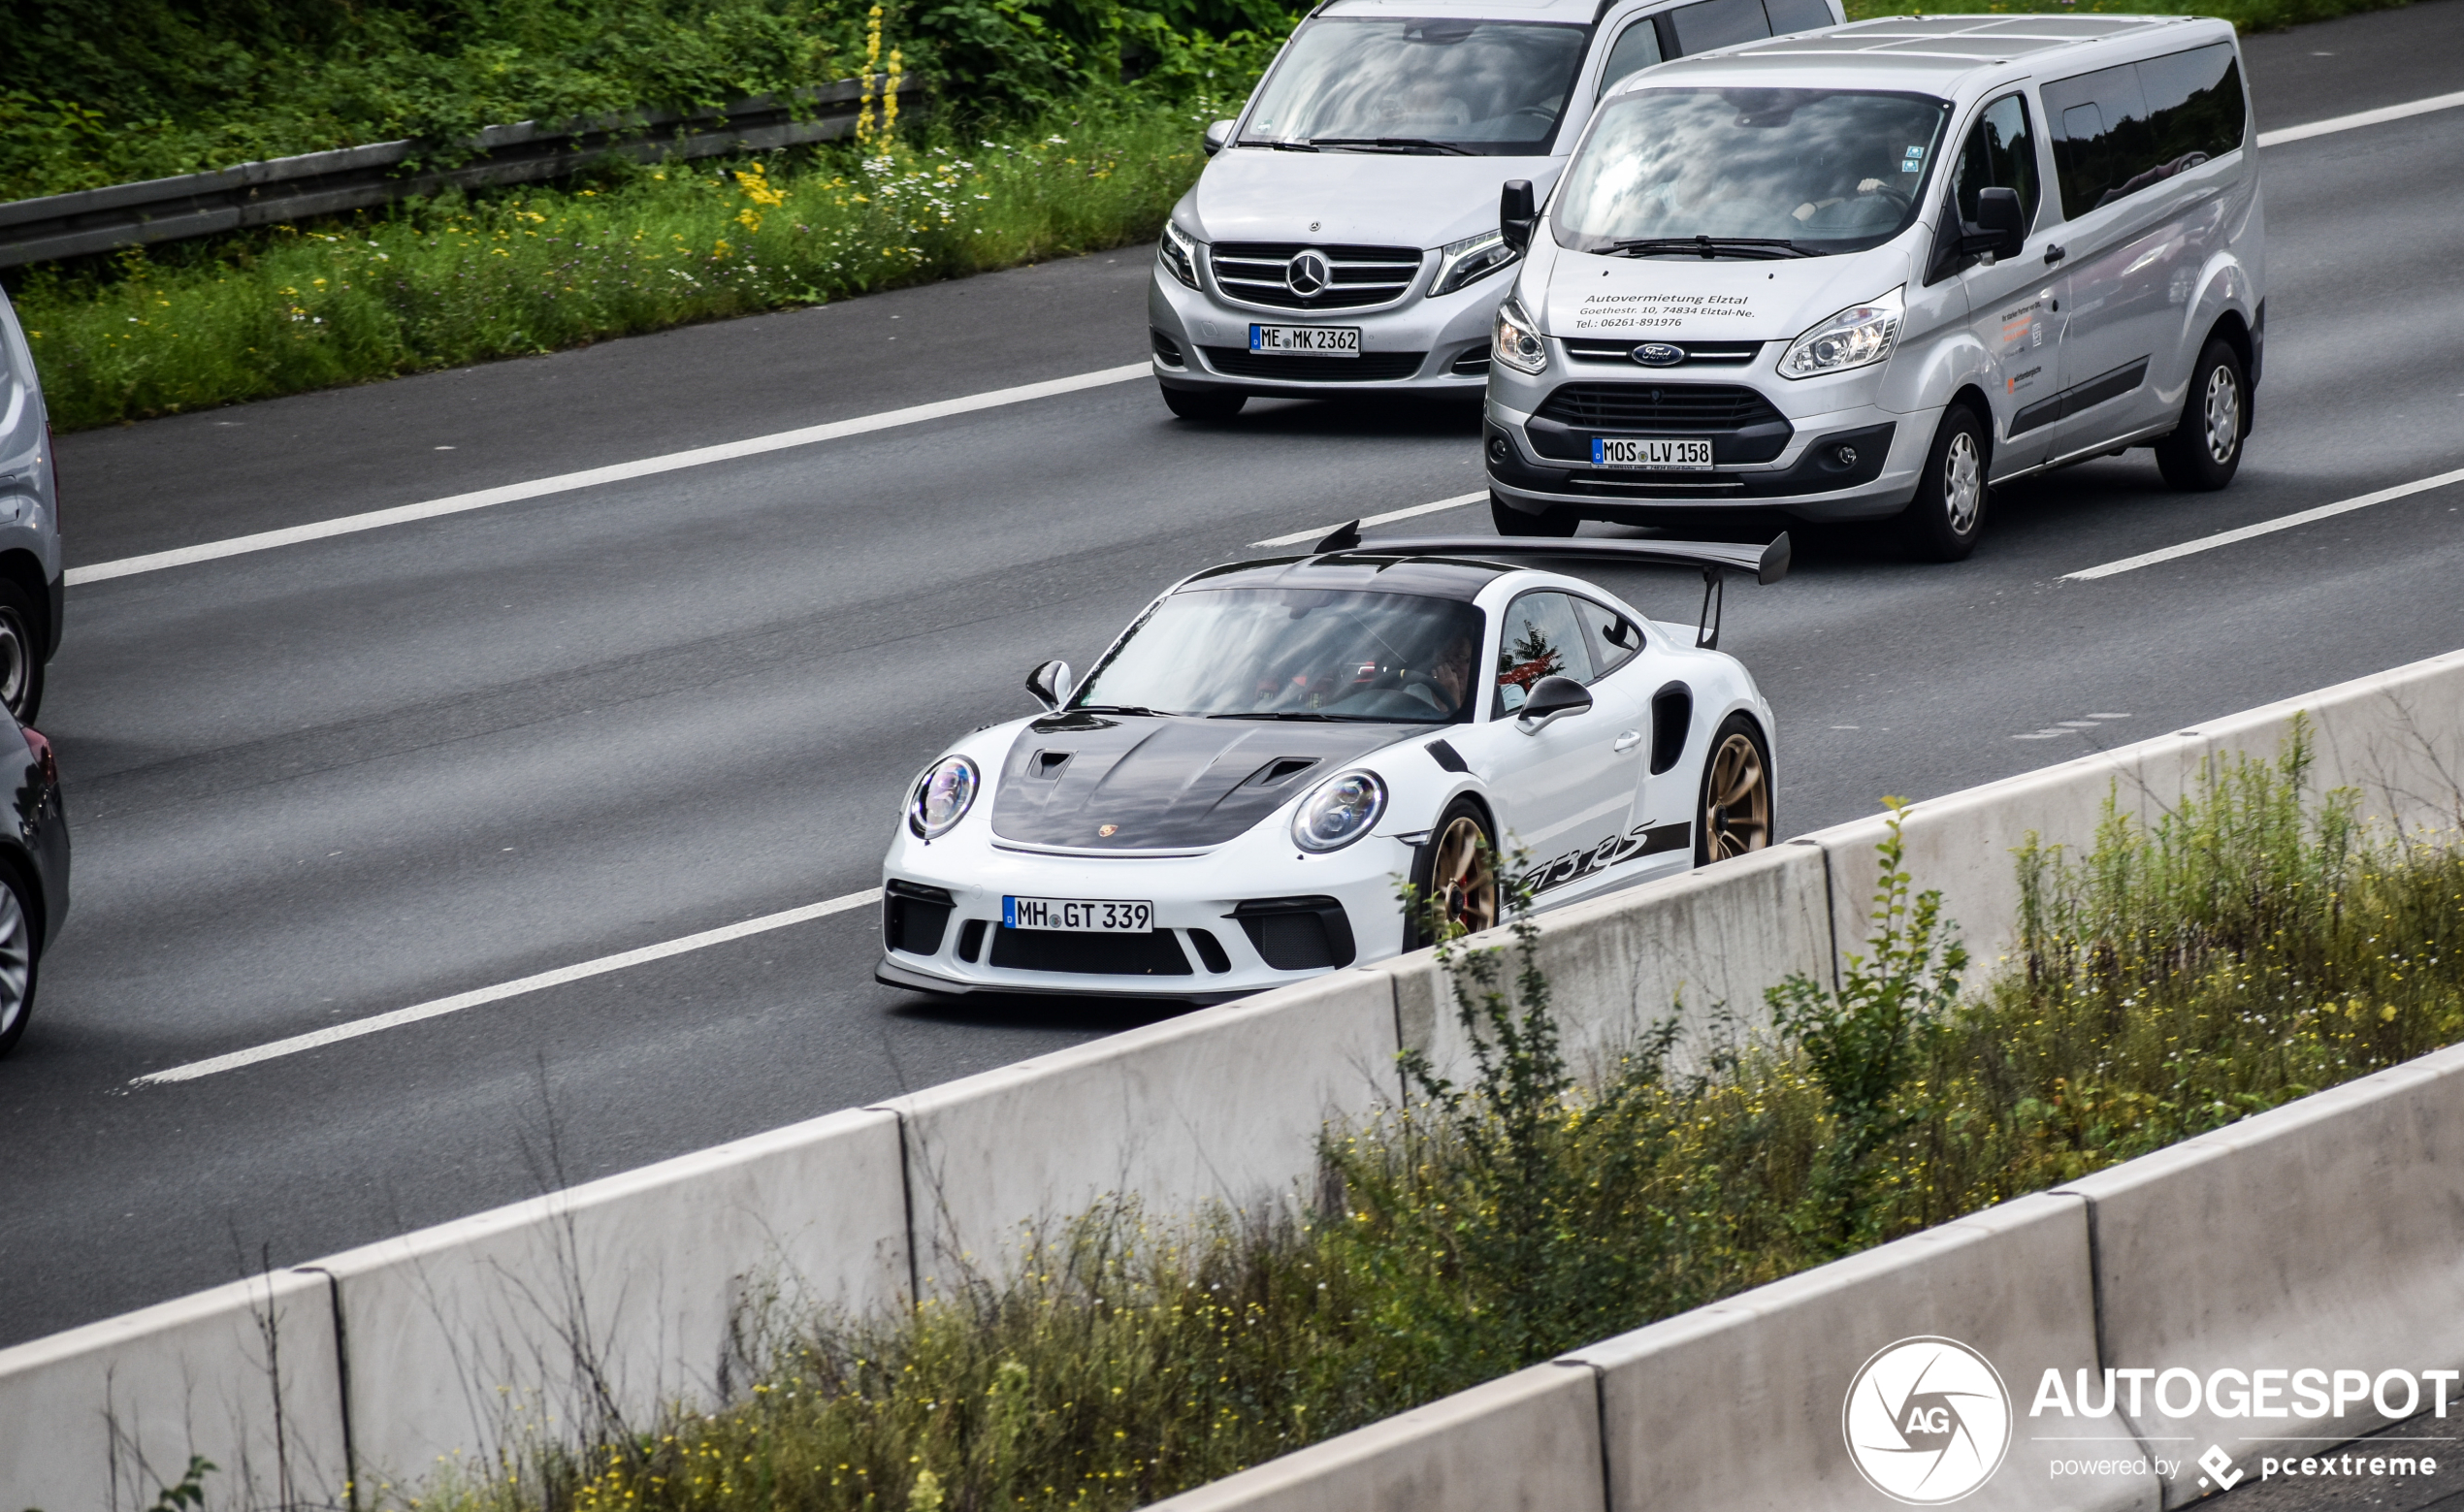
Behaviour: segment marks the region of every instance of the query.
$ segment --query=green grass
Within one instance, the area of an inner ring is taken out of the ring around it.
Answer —
[[[583,342],[1048,259],[1150,239],[1202,164],[1197,139],[1214,102],[1202,94],[1183,104],[1143,103],[965,142],[942,133],[867,154],[850,147],[733,164],[695,163],[611,174],[588,186],[436,201],[148,257],[130,251],[102,269],[31,271],[15,293],[57,429],[68,430],[572,346]]]
[[[1459,1011],[1492,1047],[1462,1088],[1420,1079],[1414,1106],[1327,1141],[1321,1201],[1296,1217],[1213,1213],[1171,1223],[1123,1206],[1082,1216],[1036,1249],[1027,1271],[898,1316],[785,1319],[760,1382],[734,1403],[648,1425],[602,1423],[584,1452],[531,1445],[490,1473],[424,1491],[420,1505],[483,1512],[1125,1507],[1198,1484],[1606,1335],[2138,1154],[2452,1042],[2464,1028],[2464,855],[2359,831],[2350,792],[2302,798],[2308,753],[2298,734],[2279,761],[2234,765],[2204,784],[2153,831],[2112,816],[2090,853],[2023,853],[2024,947],[2009,970],[1968,990],[1952,927],[1902,870],[1895,828],[1869,946],[1835,991],[1797,979],[1771,994],[1780,1034],[1714,1036],[1682,1076],[1671,1069],[1672,1030],[1637,1046],[1605,1085],[1573,1086],[1554,1038],[1527,924],[1514,950],[1452,953]]]

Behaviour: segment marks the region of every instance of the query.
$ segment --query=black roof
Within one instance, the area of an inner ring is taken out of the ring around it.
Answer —
[[[1296,588],[1352,590],[1414,595],[1470,601],[1497,577],[1512,569],[1501,564],[1412,557],[1385,557],[1355,551],[1337,556],[1312,556],[1228,563],[1198,573],[1183,585],[1182,591],[1234,588]]]

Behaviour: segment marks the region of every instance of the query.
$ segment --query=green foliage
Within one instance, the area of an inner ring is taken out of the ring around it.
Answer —
[[[56,427],[65,430],[540,351],[697,320],[797,306],[1151,238],[1199,167],[1198,123],[1217,102],[1203,93],[1182,107],[1150,105],[968,142],[941,126],[866,153],[848,145],[793,157],[621,171],[570,187],[436,201],[211,243],[123,253],[101,267],[28,270],[15,291]]]
[[[2182,0],[1942,0],[1923,6],[1924,14],[2123,14],[2193,15],[2230,19],[2243,34],[2277,29],[2364,12],[2400,7],[2410,0],[2204,0],[2194,5]],[[1912,8],[1896,0],[1845,0],[1845,12],[1850,20],[1907,14]]]
[[[1888,797],[1887,835],[1878,848],[1881,871],[1871,916],[1870,955],[1848,955],[1835,992],[1797,974],[1766,994],[1779,1035],[1795,1045],[1827,1098],[1833,1126],[1814,1188],[1811,1218],[1827,1245],[1840,1252],[1870,1240],[1872,1156],[1922,1119],[1929,1110],[1907,1099],[1911,1081],[1939,1050],[1946,1018],[1956,1004],[1968,954],[1940,917],[1940,893],[1929,890],[1911,898],[1912,877],[1904,868],[1903,801]]]

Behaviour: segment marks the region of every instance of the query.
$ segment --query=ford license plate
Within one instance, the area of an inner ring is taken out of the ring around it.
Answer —
[[[1007,896],[1003,898],[1003,922],[1006,927],[1018,929],[1103,932],[1147,933],[1153,928],[1153,905],[1148,901],[1060,899]]]
[[[1271,355],[1304,355],[1357,359],[1361,352],[1361,327],[1298,327],[1250,324],[1249,329],[1249,349],[1252,353]]]
[[[1713,466],[1711,442],[1707,439],[1638,437],[1595,437],[1592,442],[1592,463],[1594,466],[1685,470],[1705,470]]]

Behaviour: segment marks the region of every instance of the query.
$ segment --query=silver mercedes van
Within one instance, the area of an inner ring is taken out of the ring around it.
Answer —
[[[0,705],[22,724],[36,719],[43,693],[45,665],[59,644],[64,603],[56,477],[47,413],[29,343],[4,292],[0,294]]]
[[[1837,0],[1329,0],[1299,25],[1237,119],[1216,122],[1205,136],[1211,162],[1174,209],[1159,241],[1150,301],[1153,370],[1167,404],[1184,419],[1228,418],[1252,395],[1309,397],[1373,390],[1481,392],[1494,311],[1517,250],[1503,242],[1493,210],[1505,180],[1530,181],[1546,191],[1598,97],[1637,72],[1676,56],[1838,22]]]
[[[1674,507],[1774,506],[1809,520],[1891,519],[1912,555],[1944,562],[1967,556],[1984,528],[1991,486],[2105,453],[2150,445],[2169,484],[2205,491],[2230,483],[2250,431],[2264,350],[2263,216],[2253,125],[2233,28],[2220,19],[2070,15],[1893,18],[1732,48],[1654,69],[1605,99],[1554,188],[1504,186],[1500,234],[1529,251],[1496,321],[1484,439],[1495,524],[1504,534],[1572,534],[1582,518],[1639,521]]]

